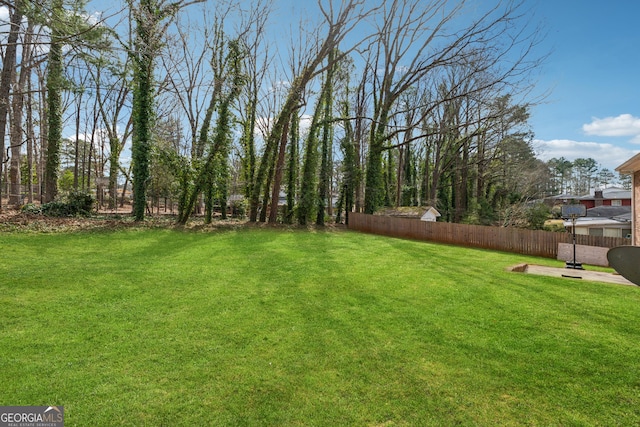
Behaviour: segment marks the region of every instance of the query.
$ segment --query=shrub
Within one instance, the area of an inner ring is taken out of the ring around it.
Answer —
[[[246,215],[247,208],[246,203],[244,200],[235,200],[230,203],[232,217],[237,218],[244,218]]]
[[[85,192],[73,191],[66,197],[66,201],[74,215],[89,215],[93,210],[95,201],[94,197],[90,194]]]
[[[529,228],[533,229],[540,230],[544,228],[545,222],[551,215],[550,208],[543,203],[536,203],[528,209],[526,213],[527,219],[529,223]]]
[[[42,205],[38,213],[41,213],[47,216],[56,217],[85,216],[89,215],[93,209],[95,200],[91,194],[78,191],[73,191],[60,200],[55,201],[48,203]]]
[[[60,201],[52,201],[41,206],[41,213],[47,216],[56,217],[63,217],[74,216],[66,202]]]
[[[42,213],[42,211],[41,207],[32,203],[30,203],[23,206],[22,205],[21,211],[25,213],[32,214],[38,214]]]
[[[546,231],[555,232],[565,232],[567,231],[562,220],[550,220],[546,221],[543,229]]]

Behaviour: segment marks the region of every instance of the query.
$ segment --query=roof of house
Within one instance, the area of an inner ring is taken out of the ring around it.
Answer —
[[[622,188],[616,187],[609,187],[601,190],[602,192],[603,199],[631,199],[631,190],[626,190]],[[548,197],[548,199],[563,200],[591,200],[595,199],[595,195],[596,189],[591,189],[589,193],[585,195],[565,194],[561,194]]]
[[[633,213],[629,212],[628,213],[612,217],[612,219],[624,222],[631,222],[632,220],[632,214]]]
[[[588,209],[587,210],[587,215],[576,219],[576,227],[600,227],[605,226],[614,227],[629,227],[631,220],[631,206],[600,206]],[[572,220],[564,220],[564,226],[568,227],[572,226]]]
[[[619,166],[615,168],[616,171],[623,174],[632,174],[640,169],[640,152]]]
[[[547,197],[548,199],[563,200],[571,200],[580,198],[581,196],[569,194],[558,194],[560,195],[556,195]]]
[[[611,228],[621,228],[630,227],[630,221],[626,221],[610,218],[595,218],[583,217],[576,220],[576,226],[581,228],[586,227],[599,227],[608,226]],[[572,220],[565,220],[563,224],[565,228],[566,227],[572,227]]]
[[[601,190],[603,199],[631,199],[632,195],[631,194],[631,190],[626,190],[622,188],[616,187],[610,187]],[[591,200],[595,199],[595,190],[591,190],[589,194],[577,198],[580,200]]]
[[[628,214],[630,215],[631,211],[631,206],[601,206],[588,209],[587,208],[586,217],[593,217],[612,218]]]

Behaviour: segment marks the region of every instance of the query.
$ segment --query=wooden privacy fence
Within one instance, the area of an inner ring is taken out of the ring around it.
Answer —
[[[572,234],[567,232],[552,232],[505,227],[497,227],[437,222],[427,222],[420,219],[349,213],[348,228],[352,230],[388,236],[421,240],[488,249],[552,258],[557,258],[559,243],[573,243]],[[576,243],[580,245],[603,247],[610,248],[618,246],[631,244],[629,239],[621,238],[583,235],[576,235]]]

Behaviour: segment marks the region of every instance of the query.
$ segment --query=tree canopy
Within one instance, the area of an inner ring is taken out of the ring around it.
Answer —
[[[139,221],[162,199],[177,207],[178,221],[184,223],[195,213],[204,213],[209,222],[215,213],[248,213],[250,221],[289,222],[325,224],[326,219],[344,221],[352,211],[372,213],[383,207],[434,205],[447,221],[495,223],[511,205],[563,191],[583,192],[597,185],[610,185],[615,178],[592,159],[553,159],[546,163],[536,159],[528,116],[539,100],[531,97],[530,90],[546,54],[537,49],[542,33],[523,2],[503,1],[480,7],[474,2],[442,0],[319,1],[308,5],[304,16],[276,1],[196,1],[130,0],[103,12],[92,4],[66,0],[23,0],[3,7],[9,11],[8,31],[2,51],[2,79],[0,83],[0,126],[2,133],[2,169],[17,172],[1,176],[4,190],[10,183],[13,206],[22,203],[21,193],[45,202],[57,198],[59,179],[66,170],[65,192],[72,173],[74,191],[96,192],[100,203],[112,208],[127,203],[133,191],[132,212]],[[22,125],[10,128],[7,118]],[[283,26],[282,15],[292,17]]]

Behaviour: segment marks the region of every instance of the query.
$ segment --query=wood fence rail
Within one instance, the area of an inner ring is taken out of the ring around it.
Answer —
[[[559,243],[573,243],[572,234],[567,232],[552,232],[537,230],[531,230],[508,227],[497,227],[440,222],[427,222],[420,219],[349,213],[348,228],[352,230],[394,237],[405,238],[496,250],[550,258],[557,258]],[[609,248],[631,244],[629,239],[612,237],[576,235],[576,243],[580,245],[603,247]]]

